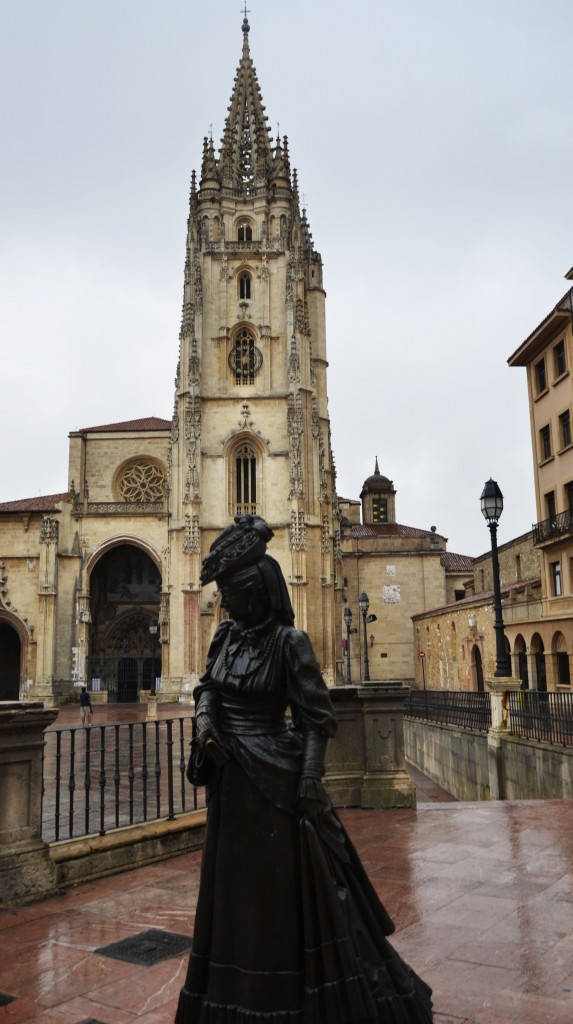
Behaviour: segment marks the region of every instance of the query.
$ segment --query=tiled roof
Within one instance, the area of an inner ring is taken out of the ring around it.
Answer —
[[[412,527],[395,523],[388,523],[384,524],[358,524],[351,526],[348,532],[351,537],[420,537],[438,537],[442,540],[442,536],[432,531]]]
[[[457,554],[453,552],[443,552],[440,559],[442,567],[448,572],[466,572],[471,574],[473,571],[473,559],[468,556]]]
[[[170,430],[172,426],[172,421],[154,417],[144,418],[104,425],[81,428],[77,433],[83,434],[87,433],[118,432],[158,431]]]
[[[61,501],[69,501],[71,496],[69,492],[65,492],[59,494],[22,499],[0,503],[0,512],[43,512],[58,511],[57,506]]]

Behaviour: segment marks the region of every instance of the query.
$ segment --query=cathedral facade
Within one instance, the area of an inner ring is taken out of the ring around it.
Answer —
[[[71,434],[68,487],[61,494],[0,504],[0,699],[35,698],[53,704],[84,684],[118,702],[138,699],[141,691],[158,688],[162,700],[188,698],[201,673],[210,637],[222,614],[216,585],[199,588],[200,564],[215,536],[240,513],[258,513],[268,521],[275,534],[272,548],[289,584],[298,627],[308,632],[328,683],[337,679],[335,625],[340,616],[342,555],[327,403],[325,309],[321,256],[315,250],[304,210],[300,206],[296,171],[291,169],[287,137],[271,139],[250,49],[247,17],[242,26],[243,46],[219,151],[204,139],[200,178],[192,176],[184,274],[184,294],[172,419],[152,417],[85,428]]]

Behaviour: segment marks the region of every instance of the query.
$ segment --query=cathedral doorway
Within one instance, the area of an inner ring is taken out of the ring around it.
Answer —
[[[21,642],[17,631],[4,621],[0,626],[0,701],[18,701],[19,697],[21,653]]]
[[[121,544],[108,551],[99,561],[92,572],[90,582],[90,603],[92,624],[88,665],[88,673],[91,689],[108,691],[108,702],[137,702],[141,690],[154,690],[160,685],[161,671],[161,651],[156,628],[159,616],[161,585],[161,573],[148,554],[135,545]]]

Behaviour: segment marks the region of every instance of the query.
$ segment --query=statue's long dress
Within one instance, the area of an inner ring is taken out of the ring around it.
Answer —
[[[302,758],[303,733],[310,729],[331,737],[336,727],[330,698],[306,634],[272,620],[242,635],[230,620],[222,623],[215,635],[202,681],[195,691],[196,708],[216,714],[221,741],[229,758],[209,787],[209,809],[193,941],[186,981],[180,995],[175,1024],[428,1024],[432,1021],[431,990],[400,958],[386,938],[395,928],[371,885],[350,840],[332,807],[315,824],[295,812]],[[286,705],[291,707],[292,726],[284,722]]]

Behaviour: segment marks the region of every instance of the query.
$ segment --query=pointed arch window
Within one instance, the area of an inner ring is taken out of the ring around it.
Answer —
[[[237,237],[239,242],[247,242],[252,241],[252,227],[247,221],[238,223],[238,232]]]
[[[236,514],[249,513],[254,515],[257,511],[257,459],[255,449],[250,444],[244,444],[236,450],[235,461],[235,492]]]
[[[243,272],[239,278],[239,298],[242,300],[251,300],[251,275],[247,272]]]

